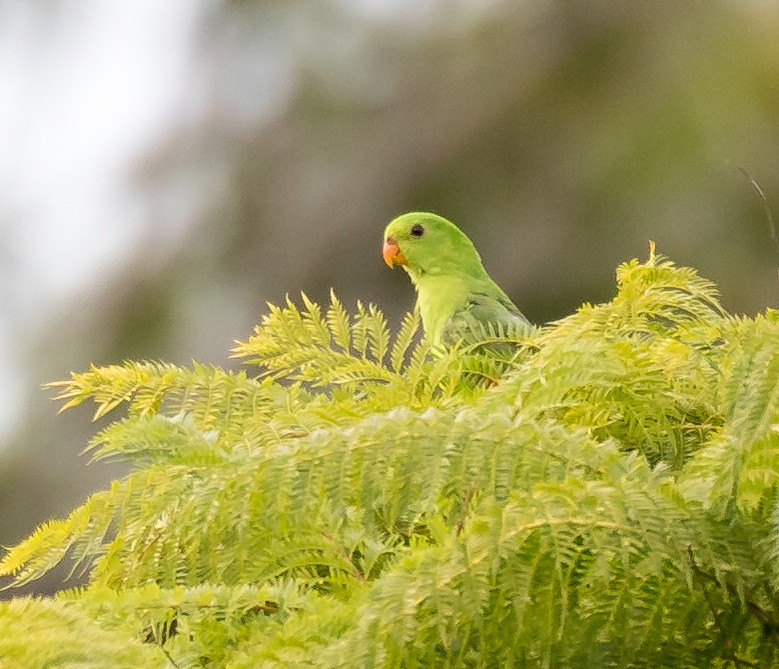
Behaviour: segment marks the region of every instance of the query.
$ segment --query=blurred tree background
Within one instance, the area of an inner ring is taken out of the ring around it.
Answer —
[[[234,338],[245,338],[266,307],[302,290],[321,301],[332,286],[344,302],[375,301],[396,321],[414,300],[407,277],[386,270],[380,258],[381,231],[394,215],[414,208],[436,211],[459,223],[474,240],[492,274],[533,322],[546,322],[613,295],[613,270],[621,260],[645,256],[651,238],[661,252],[718,282],[730,311],[751,314],[779,303],[778,256],[765,206],[739,168],[746,170],[761,186],[770,204],[779,201],[779,8],[762,0],[689,2],[421,0],[196,1],[116,3],[84,0],[78,3],[9,3],[0,9],[0,141],[0,223],[5,241],[0,255],[3,307],[0,322],[0,360],[7,371],[0,383],[0,545],[15,544],[46,518],[61,515],[122,471],[104,464],[88,467],[78,454],[94,430],[87,409],[59,416],[40,384],[96,364],[143,358],[225,365]]]

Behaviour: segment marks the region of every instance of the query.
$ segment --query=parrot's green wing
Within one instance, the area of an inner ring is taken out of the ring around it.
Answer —
[[[486,334],[500,330],[504,332],[530,326],[529,322],[508,298],[501,294],[493,295],[483,292],[474,292],[469,295],[468,300],[465,306],[455,311],[445,324],[442,333],[442,341],[449,346],[459,341],[464,341],[470,343],[478,341],[484,338]]]

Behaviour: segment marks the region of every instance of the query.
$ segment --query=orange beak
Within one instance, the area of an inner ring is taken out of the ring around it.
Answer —
[[[392,237],[388,237],[384,242],[382,251],[382,255],[385,262],[389,267],[394,269],[394,265],[403,265],[407,264],[407,260],[400,250],[396,242]]]

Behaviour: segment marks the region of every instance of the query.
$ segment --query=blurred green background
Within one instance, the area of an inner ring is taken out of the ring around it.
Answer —
[[[540,323],[566,315],[583,302],[607,300],[614,292],[614,268],[625,259],[646,256],[650,238],[662,253],[718,282],[727,309],[749,315],[779,303],[779,253],[771,237],[766,207],[739,168],[759,182],[770,204],[779,199],[779,9],[774,2],[753,0],[704,2],[343,0],[82,2],[10,3],[0,9],[0,142],[0,223],[5,241],[0,252],[0,362],[7,371],[0,384],[0,545],[14,544],[46,518],[59,517],[123,470],[120,466],[87,465],[79,453],[95,430],[88,406],[60,415],[40,384],[95,365],[140,358],[225,365],[234,339],[247,337],[266,307],[302,290],[323,301],[331,286],[348,305],[359,299],[378,303],[394,323],[414,302],[406,275],[387,270],[380,257],[381,231],[388,220],[409,209],[433,210],[453,219],[473,238],[492,274],[531,320]]]

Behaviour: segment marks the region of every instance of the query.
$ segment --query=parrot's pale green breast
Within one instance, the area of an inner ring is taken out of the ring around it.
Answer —
[[[425,331],[434,345],[440,344],[445,326],[451,317],[465,306],[468,300],[469,290],[466,282],[460,279],[442,275],[437,276],[426,276],[414,282],[418,293],[417,301]]]
[[[426,336],[433,345],[451,344],[491,325],[500,326],[528,324],[527,320],[499,286],[493,281],[484,268],[478,253],[469,238],[451,222],[435,214],[424,212],[412,212],[395,218],[385,229],[383,255],[386,263],[392,267],[399,264],[407,271],[418,293],[418,303]]]

